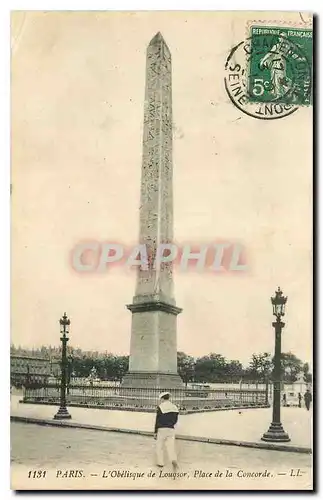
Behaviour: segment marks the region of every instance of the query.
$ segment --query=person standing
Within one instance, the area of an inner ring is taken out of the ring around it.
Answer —
[[[310,389],[307,389],[304,396],[305,405],[307,410],[309,411],[311,402],[312,402],[312,396],[309,390]]]
[[[298,393],[298,407],[301,408],[301,403],[302,397],[301,393]]]
[[[178,468],[176,451],[175,448],[175,426],[178,420],[179,411],[176,405],[173,404],[170,400],[170,392],[164,392],[159,395],[160,403],[157,408],[155,427],[155,439],[157,440],[156,445],[157,464],[160,468],[164,466],[164,453],[166,452],[169,460],[170,460],[174,469]]]

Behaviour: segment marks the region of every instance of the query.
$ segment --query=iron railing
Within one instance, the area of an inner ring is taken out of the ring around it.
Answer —
[[[89,407],[147,411],[156,409],[161,388],[134,388],[103,386],[73,385],[68,388],[66,399],[68,405]],[[268,406],[268,390],[258,389],[202,389],[178,388],[169,390],[173,402],[178,406],[181,411],[189,411],[210,410],[218,408],[226,408],[261,407]],[[60,392],[60,384],[48,384],[42,387],[24,387],[23,402],[28,403],[59,404]]]

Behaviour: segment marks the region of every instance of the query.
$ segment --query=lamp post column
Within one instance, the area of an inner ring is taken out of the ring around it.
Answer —
[[[289,442],[290,438],[283,428],[281,421],[281,336],[285,323],[281,321],[281,317],[284,316],[284,306],[288,298],[282,297],[282,293],[279,288],[276,293],[276,297],[272,298],[272,302],[275,316],[276,316],[276,321],[271,324],[275,329],[275,343],[274,366],[273,376],[274,376],[273,406],[272,421],[268,430],[261,438],[263,441],[272,442]]]
[[[67,374],[67,363],[68,365],[67,356],[67,350],[66,348],[68,340],[67,334],[70,321],[67,316],[65,312],[63,316],[60,320],[61,330],[62,335],[60,339],[62,343],[62,349],[61,372],[60,400],[60,407],[58,411],[54,416],[54,419],[70,419],[71,417],[67,409],[66,404],[66,396]]]
[[[273,423],[280,424],[281,416],[281,354],[281,338],[282,328],[286,325],[278,319],[280,321],[273,322],[272,325],[275,329],[275,345],[274,368],[274,384],[273,407]]]

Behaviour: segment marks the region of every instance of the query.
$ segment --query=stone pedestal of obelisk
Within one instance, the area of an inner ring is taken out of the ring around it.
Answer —
[[[145,244],[150,258],[148,270],[138,269],[136,289],[132,304],[126,306],[132,313],[132,322],[129,371],[124,378],[122,385],[126,387],[151,387],[168,388],[181,387],[183,383],[177,372],[177,339],[176,328],[177,316],[182,310],[175,305],[173,286],[172,264],[168,263],[159,269],[153,265],[158,245],[173,242],[173,199],[172,178],[173,174],[172,153],[172,93],[171,70],[171,54],[161,34],[157,33],[150,43],[147,49],[142,168],[141,177],[140,230],[140,244]]]

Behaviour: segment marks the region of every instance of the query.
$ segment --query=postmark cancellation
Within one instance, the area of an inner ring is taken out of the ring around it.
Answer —
[[[230,51],[225,64],[225,76],[224,81],[227,94],[234,105],[244,113],[255,118],[268,120],[281,118],[292,114],[301,106],[310,106],[312,102],[312,72],[313,32],[311,28],[298,28],[282,26],[266,26],[252,25],[248,37],[234,46]]]

